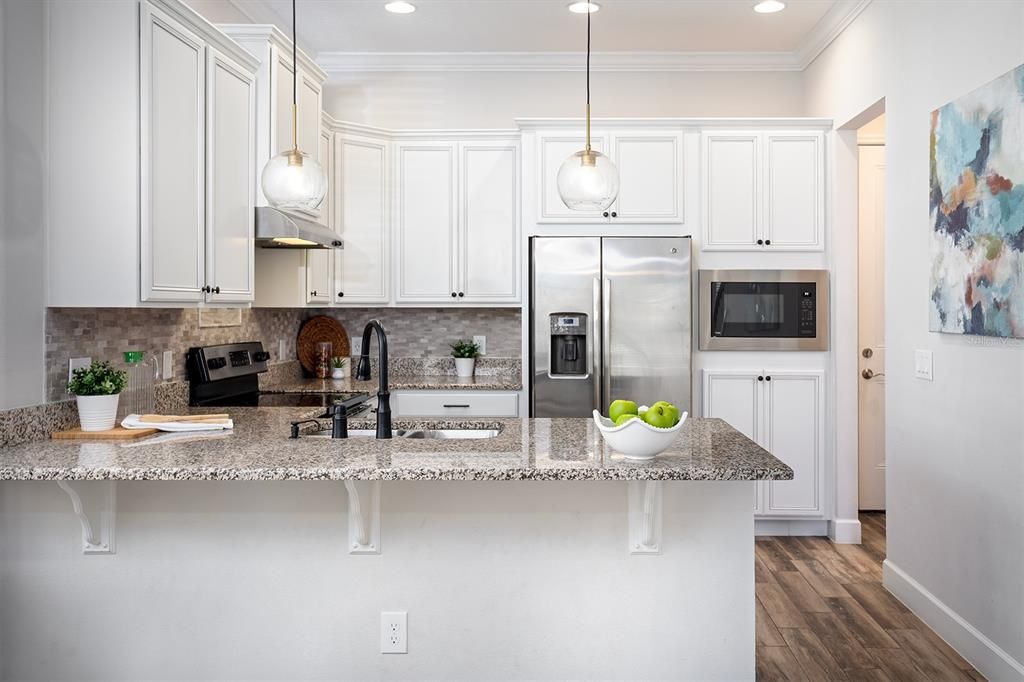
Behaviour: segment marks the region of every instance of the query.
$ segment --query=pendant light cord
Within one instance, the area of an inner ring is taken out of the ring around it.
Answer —
[[[297,25],[296,0],[292,0],[293,28],[292,32],[293,46],[293,145],[293,150],[298,151],[297,138],[297,84],[299,77],[299,73],[297,61]]]
[[[586,76],[586,151],[589,153],[591,149],[590,119],[590,71],[591,49],[591,12],[587,12],[587,33]]]

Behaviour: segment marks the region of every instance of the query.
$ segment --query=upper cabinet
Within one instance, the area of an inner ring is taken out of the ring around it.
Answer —
[[[536,134],[534,175],[536,184],[537,210],[536,222],[540,224],[680,224],[684,223],[683,202],[683,135],[681,130],[652,128],[615,130],[595,129],[591,136],[591,148],[606,154],[617,165],[620,177],[620,190],[617,199],[607,211],[591,213],[575,211],[565,206],[558,193],[557,174],[564,161],[585,146],[585,137],[582,131],[540,131]]]
[[[340,132],[334,135],[334,201],[335,227],[343,237],[344,249],[334,251],[335,303],[357,305],[388,303],[390,294],[389,280],[390,274],[389,241],[390,212],[388,188],[390,145],[386,138]]]
[[[334,284],[332,271],[335,249],[311,249],[304,252],[306,260],[306,304],[321,306],[330,304],[334,296]],[[327,191],[319,212],[320,222],[334,230],[337,231],[334,221],[334,188],[333,175],[334,171],[333,156],[334,146],[332,133],[324,131],[318,135],[316,157],[327,176]]]
[[[519,141],[514,139],[442,142],[402,141],[395,144],[395,224],[396,302],[411,304],[441,304],[446,303],[495,304],[516,303],[521,300],[520,284]]]
[[[702,132],[703,180],[703,249],[708,250],[735,250],[824,251],[825,193],[824,133],[820,131],[709,131]]]
[[[50,9],[51,47],[48,54],[51,85],[48,112],[53,148],[60,150],[60,162],[49,170],[48,306],[130,307],[146,305],[245,303],[253,298],[254,116],[254,76],[257,64],[253,57],[178,0],[126,0],[111,2],[55,3]],[[97,263],[84,278],[82,263]],[[95,139],[105,139],[102,152],[95,147]],[[96,79],[96,66],[104,66],[103,77]],[[88,37],[103,34],[99,44]]]

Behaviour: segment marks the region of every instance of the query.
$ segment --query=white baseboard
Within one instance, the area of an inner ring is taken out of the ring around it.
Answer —
[[[862,529],[859,519],[836,519],[829,522],[829,530],[828,535],[836,544],[860,544],[862,540]]]
[[[828,536],[828,521],[820,520],[803,520],[765,519],[755,519],[755,536]]]
[[[974,627],[919,583],[887,559],[883,563],[883,585],[988,679],[1003,682],[1024,681],[1024,666]]]

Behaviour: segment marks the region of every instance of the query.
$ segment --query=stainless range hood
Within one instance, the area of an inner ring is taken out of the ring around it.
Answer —
[[[310,249],[320,249],[343,248],[343,243],[340,237],[327,227],[302,216],[270,207],[255,207],[255,242],[258,247],[267,248]]]

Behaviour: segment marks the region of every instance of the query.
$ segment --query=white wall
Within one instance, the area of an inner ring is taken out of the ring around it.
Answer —
[[[496,73],[456,72],[448,73],[381,73],[332,75],[325,88],[324,109],[336,119],[390,128],[512,128],[516,117],[582,117],[585,111],[585,74],[577,72]],[[592,105],[594,117],[725,116],[800,116],[803,106],[800,72],[730,73],[626,73],[602,72],[592,74]]]
[[[877,0],[805,71],[806,114],[833,118],[839,126],[885,97],[887,152],[887,208],[886,267],[888,561],[887,582],[903,598],[933,605],[918,611],[992,679],[1024,679],[1024,582],[1021,578],[1024,549],[1024,342],[936,334],[928,332],[929,232],[929,112],[1024,62],[1024,2],[945,3]],[[934,351],[934,383],[913,378],[914,349]],[[942,611],[938,600],[1005,653],[1005,657]],[[897,568],[924,589],[893,579]],[[847,185],[835,191],[856,191]]]
[[[43,210],[46,188],[44,168],[46,130],[45,125],[46,47],[46,3],[4,0],[0,6],[0,68],[3,84],[2,152],[0,156],[0,184],[3,188],[0,197],[0,336],[0,409],[40,403],[44,400],[45,215]]]

